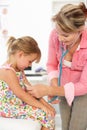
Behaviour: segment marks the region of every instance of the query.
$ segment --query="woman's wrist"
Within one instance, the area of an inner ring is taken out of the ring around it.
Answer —
[[[47,90],[47,95],[52,96],[50,95],[54,96],[53,93],[53,86],[49,86]]]
[[[59,86],[61,87],[57,86],[52,86],[48,87],[48,88],[47,92],[48,90],[48,95],[51,96],[64,96],[65,95],[64,88],[65,87]]]
[[[51,81],[51,86],[58,86],[58,78],[53,78]]]

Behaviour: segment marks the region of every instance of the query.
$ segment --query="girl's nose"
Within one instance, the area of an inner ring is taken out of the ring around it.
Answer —
[[[32,65],[32,63],[29,63],[28,67],[31,67]]]

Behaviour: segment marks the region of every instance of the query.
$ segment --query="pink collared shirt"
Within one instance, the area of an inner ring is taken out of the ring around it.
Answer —
[[[62,72],[61,82],[61,86],[64,86],[65,92],[65,96],[69,105],[71,105],[73,100],[74,100],[74,97],[77,96],[83,95],[87,94],[87,29],[84,29],[83,33],[82,31],[82,35],[80,45],[79,47],[75,52],[72,59],[71,67],[66,67],[68,66],[63,65]],[[61,56],[60,44],[58,39],[58,35],[56,31],[57,30],[52,30],[51,35],[50,33],[49,44],[48,57],[47,66],[48,76],[49,80],[54,79],[52,78],[58,77],[59,69],[59,60]]]

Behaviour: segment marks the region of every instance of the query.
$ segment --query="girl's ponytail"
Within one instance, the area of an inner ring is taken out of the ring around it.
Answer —
[[[10,54],[12,45],[13,45],[13,43],[16,39],[16,38],[11,36],[11,37],[8,38],[7,43],[7,48],[8,54]]]

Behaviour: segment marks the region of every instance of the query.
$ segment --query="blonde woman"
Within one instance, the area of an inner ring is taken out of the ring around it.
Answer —
[[[87,30],[86,25],[87,13],[87,9],[84,3],[81,3],[77,5],[72,4],[68,4],[62,7],[60,11],[52,18],[54,23],[55,23],[55,29],[51,32],[49,40],[49,48],[48,55],[47,68],[49,80],[51,87],[45,87],[45,85],[36,85],[36,87],[32,88],[30,88],[30,93],[35,96],[38,97],[45,96],[43,95],[56,96],[52,98],[51,97],[49,102],[56,101],[57,97],[59,97],[59,103],[61,116],[62,122],[62,130],[86,130],[87,126]]]

